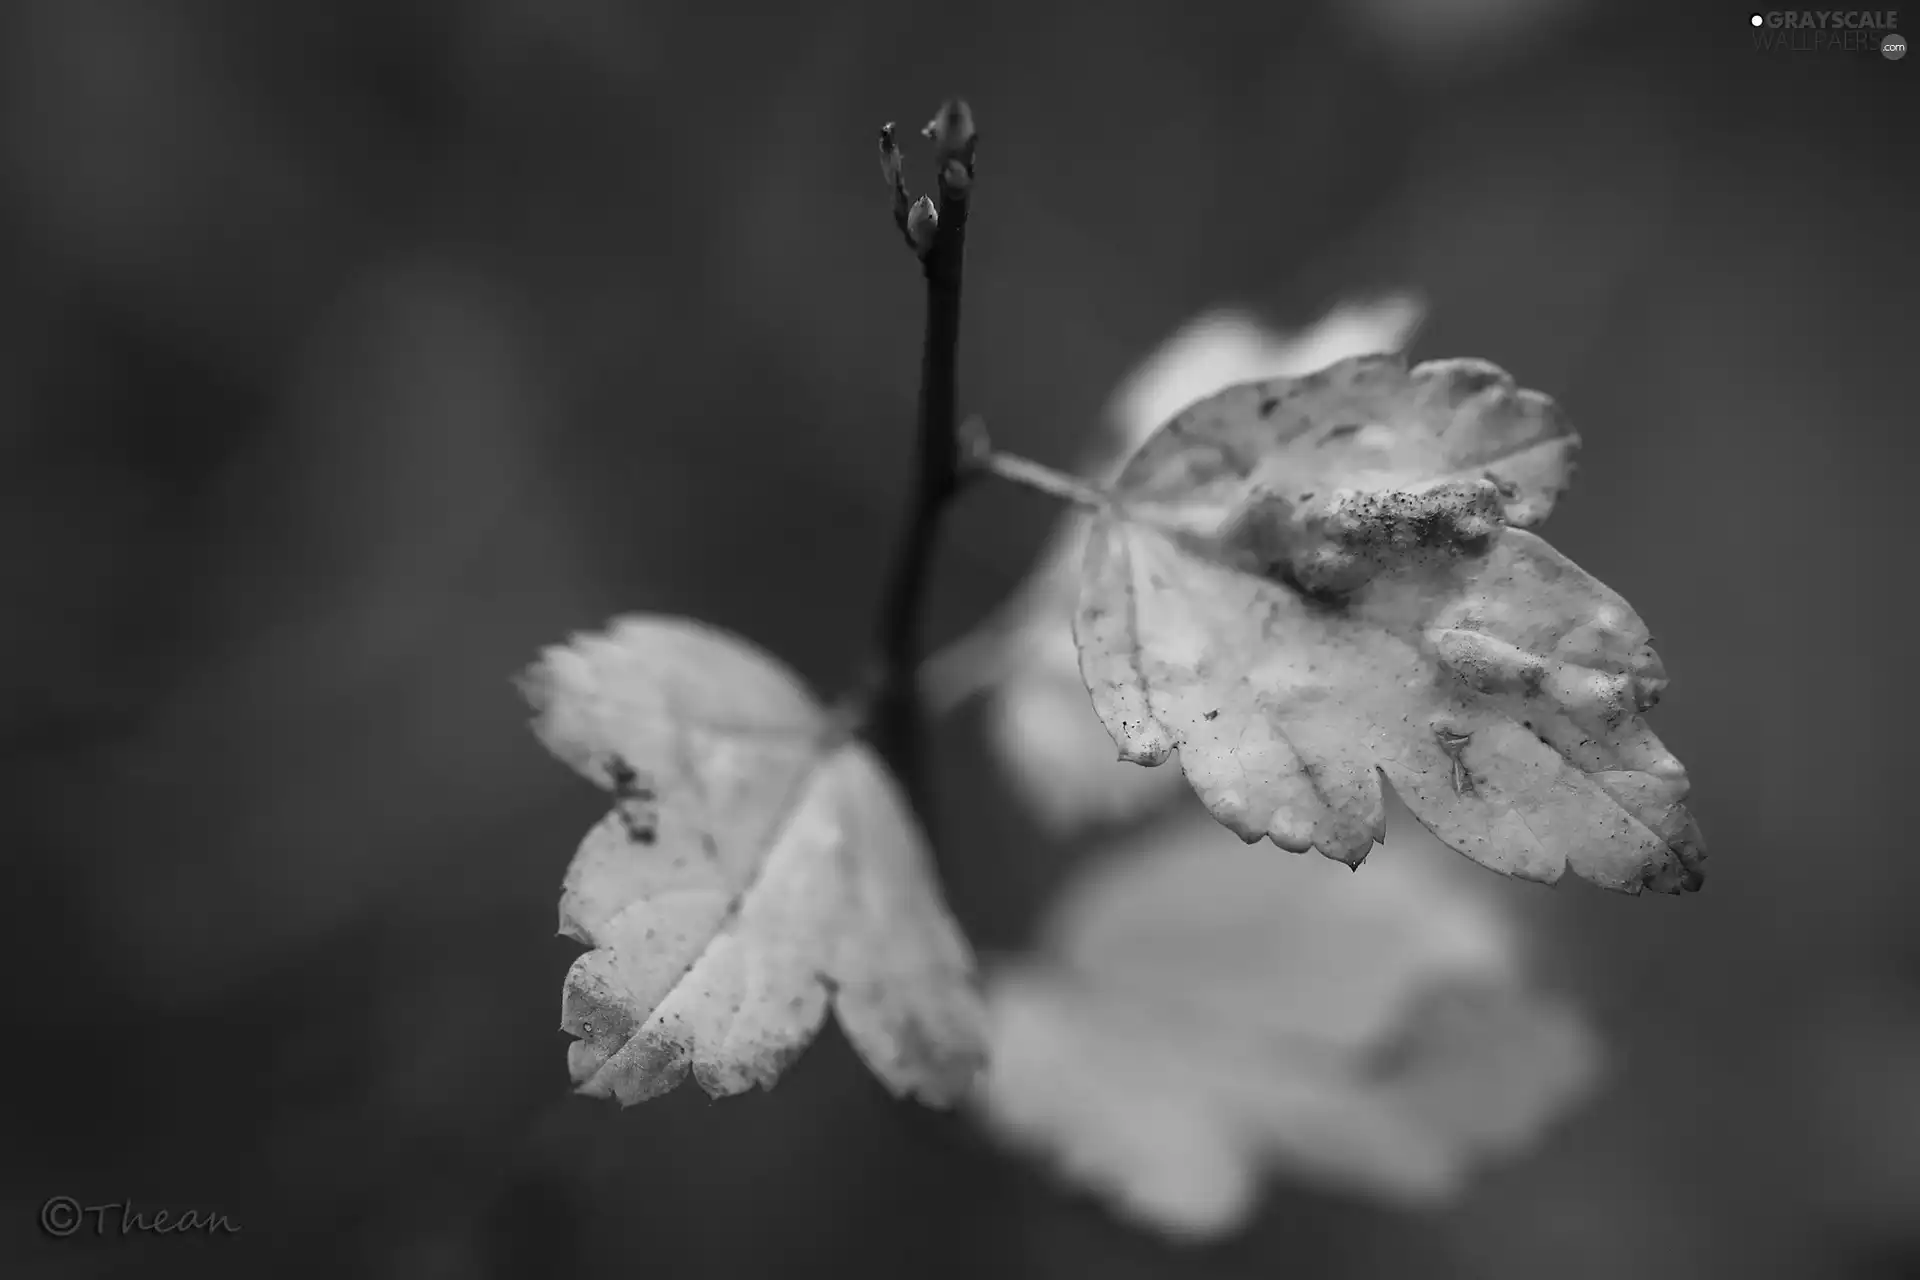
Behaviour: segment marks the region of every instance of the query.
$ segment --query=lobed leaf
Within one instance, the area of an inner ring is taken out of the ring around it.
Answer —
[[[982,1061],[983,1027],[970,950],[936,889],[926,844],[891,776],[866,746],[845,738],[797,678],[769,655],[726,633],[675,618],[631,617],[545,653],[521,683],[536,711],[535,732],[555,755],[615,795],[615,809],[589,832],[565,877],[559,931],[591,948],[572,965],[564,989],[562,1027],[575,1037],[567,1058],[579,1090],[629,1105],[671,1090],[690,1072],[715,1097],[771,1085],[817,1033],[830,1004],[858,1054],[892,1092],[947,1106],[965,1090]]]
[[[1505,874],[1552,883],[1569,864],[1581,877],[1622,892],[1697,890],[1705,851],[1684,801],[1687,774],[1641,719],[1667,682],[1644,625],[1620,597],[1520,526],[1545,518],[1568,479],[1578,440],[1553,403],[1480,360],[1432,361],[1409,369],[1401,357],[1365,355],[1309,375],[1236,385],[1176,415],[1131,459],[1114,487],[1116,510],[1096,518],[1089,533],[1074,632],[1093,705],[1126,760],[1156,766],[1178,752],[1185,776],[1215,816],[1242,837],[1359,864],[1384,830],[1383,776],[1424,824],[1453,848]]]

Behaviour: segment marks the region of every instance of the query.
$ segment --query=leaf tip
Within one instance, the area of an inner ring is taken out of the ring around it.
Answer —
[[[1366,861],[1375,842],[1368,838],[1364,843],[1354,844],[1339,842],[1321,846],[1321,851],[1327,858],[1347,866],[1350,871],[1358,871]]]
[[[1656,892],[1674,895],[1697,892],[1703,888],[1705,877],[1704,863],[1707,855],[1697,820],[1689,816],[1684,829],[1670,843],[1671,858],[1662,860],[1648,872],[1643,884]]]
[[[1164,765],[1173,754],[1175,747],[1170,735],[1155,721],[1125,725],[1126,741],[1120,745],[1116,758],[1121,762],[1152,768]]]

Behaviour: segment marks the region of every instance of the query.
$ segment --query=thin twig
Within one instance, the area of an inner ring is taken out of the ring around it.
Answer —
[[[941,521],[964,479],[956,413],[957,353],[966,226],[973,178],[976,137],[970,109],[958,99],[949,101],[922,132],[936,143],[938,201],[908,201],[902,162],[891,124],[880,131],[881,169],[891,189],[895,224],[920,260],[926,285],[926,310],[916,434],[916,476],[902,535],[879,608],[879,668],[866,717],[869,738],[893,767],[924,825],[931,825],[921,708],[917,687],[923,606]]]
[[[918,678],[925,709],[936,718],[945,715],[1004,676],[1014,623],[1004,615],[965,633],[925,659],[920,666]],[[1097,512],[1127,516],[1111,495],[1093,483],[1019,456],[995,450],[982,420],[975,415],[960,423],[959,432],[963,477],[994,476],[1052,498]]]

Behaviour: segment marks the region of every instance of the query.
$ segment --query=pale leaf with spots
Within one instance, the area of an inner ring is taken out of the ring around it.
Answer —
[[[1132,837],[1067,886],[1034,954],[994,968],[987,985],[993,1053],[972,1103],[990,1130],[1012,1147],[1033,1153],[1123,1217],[1177,1239],[1212,1240],[1243,1226],[1256,1210],[1264,1174],[1401,1206],[1440,1204],[1464,1192],[1477,1169],[1524,1152],[1598,1084],[1600,1060],[1596,1039],[1570,1004],[1528,986],[1522,935],[1493,892],[1501,887],[1453,857],[1399,809],[1388,849],[1357,876],[1324,859],[1280,856],[1245,846],[1201,813],[1167,818]]]
[[[1361,356],[1304,376],[1237,384],[1173,416],[1128,462],[1089,531],[1074,632],[1092,704],[1126,761],[1152,766],[1174,757],[1213,815],[1242,837],[1359,864],[1384,829],[1384,779],[1448,846],[1508,875],[1552,883],[1567,869],[1611,890],[1696,890],[1705,852],[1686,806],[1687,773],[1642,719],[1667,682],[1643,622],[1619,596],[1522,527],[1543,520],[1568,482],[1578,439],[1554,402],[1483,361]]]
[[[860,1057],[891,1091],[944,1107],[965,1091],[982,1062],[983,1026],[971,952],[936,888],[926,842],[888,770],[775,658],[727,633],[685,620],[640,616],[550,649],[522,678],[539,737],[556,756],[615,795],[615,807],[587,836],[567,873],[560,905],[560,932],[592,948],[572,965],[564,987],[562,1028],[575,1037],[567,1059],[580,1091],[630,1104],[665,1093],[691,1074],[715,1098],[771,1085],[816,1035],[830,1006]]]
[[[1065,514],[1039,565],[1012,600],[981,627],[928,662],[922,682],[935,706],[949,707],[977,694],[983,695],[985,732],[1008,780],[1044,827],[1063,835],[1090,823],[1123,822],[1163,805],[1180,791],[1175,771],[1146,771],[1122,763],[1085,697],[1071,627],[1088,519],[1079,511]],[[1301,329],[1280,332],[1241,310],[1216,308],[1177,328],[1119,383],[1106,409],[1102,429],[1090,443],[1079,472],[1104,484],[1112,480],[1126,460],[1169,416],[1206,395],[1247,379],[1303,374],[1350,355],[1404,350],[1424,319],[1424,305],[1411,294],[1393,294],[1341,303]]]

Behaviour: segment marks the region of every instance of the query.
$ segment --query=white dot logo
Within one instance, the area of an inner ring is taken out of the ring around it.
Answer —
[[[1750,20],[1751,27],[1761,27],[1764,23],[1764,16],[1760,13],[1756,12],[1751,15]]]

